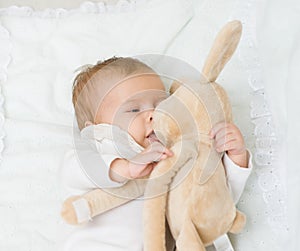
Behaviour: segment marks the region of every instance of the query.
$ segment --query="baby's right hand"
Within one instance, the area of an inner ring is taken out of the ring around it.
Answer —
[[[173,156],[173,153],[159,142],[155,141],[147,147],[144,151],[137,155],[133,158],[129,160],[129,164],[128,166],[130,178],[141,178],[146,176],[149,175],[155,166],[159,161],[167,158]]]
[[[172,151],[163,146],[160,142],[154,142],[145,149],[145,150],[138,154],[133,158],[129,160],[123,159],[118,159],[114,160],[111,164],[111,169],[110,176],[112,180],[119,182],[123,182],[129,179],[133,179],[145,177],[145,176],[149,175],[155,166],[159,161],[167,158],[173,155]]]

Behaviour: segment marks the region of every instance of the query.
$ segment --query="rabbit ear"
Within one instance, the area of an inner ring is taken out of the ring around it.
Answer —
[[[207,58],[203,68],[202,72],[209,82],[214,82],[217,78],[220,73],[233,54],[239,42],[241,35],[242,30],[242,26],[240,21],[235,20],[228,23],[224,26],[218,34],[210,51]]]

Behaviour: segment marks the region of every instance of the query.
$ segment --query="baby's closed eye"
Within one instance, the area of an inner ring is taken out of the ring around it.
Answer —
[[[131,112],[135,113],[140,112],[140,109],[138,108],[135,108],[131,109],[127,112]]]

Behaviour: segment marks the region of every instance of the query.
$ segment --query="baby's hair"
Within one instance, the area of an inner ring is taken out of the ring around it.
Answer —
[[[147,65],[136,59],[128,57],[113,57],[103,61],[99,61],[94,65],[88,65],[81,67],[81,71],[75,78],[73,84],[72,96],[72,100],[79,129],[82,130],[85,126],[85,121],[94,121],[94,117],[95,115],[88,101],[86,102],[78,101],[78,99],[83,90],[87,85],[88,82],[92,80],[98,73],[102,72],[108,75],[110,74],[114,74],[118,75],[119,81],[131,75],[139,73],[154,73],[156,72]]]

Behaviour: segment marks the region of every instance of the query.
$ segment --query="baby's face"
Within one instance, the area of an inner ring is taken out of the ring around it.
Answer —
[[[132,136],[137,143],[146,148],[152,142],[156,140],[156,138],[153,133],[153,127],[152,116],[154,108],[163,100],[168,96],[162,82],[158,76],[154,74],[145,74],[143,75],[135,76],[127,79],[120,83],[107,94],[104,99],[96,114],[95,123],[106,123],[116,125],[125,130]]]

